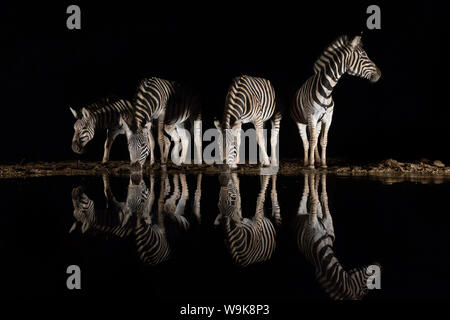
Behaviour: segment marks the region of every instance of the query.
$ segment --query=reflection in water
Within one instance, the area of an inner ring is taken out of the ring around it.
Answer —
[[[103,233],[115,235],[121,237],[132,235],[136,241],[137,250],[142,261],[149,265],[156,265],[170,258],[171,248],[169,241],[170,236],[178,237],[189,229],[189,223],[184,215],[187,202],[189,198],[189,191],[185,174],[175,174],[172,178],[173,190],[168,175],[163,173],[160,180],[159,198],[157,203],[156,210],[152,210],[155,199],[154,175],[150,175],[149,189],[143,179],[136,181],[130,178],[126,201],[118,202],[112,192],[108,175],[103,175],[104,192],[107,204],[105,209],[97,209],[93,202],[84,192],[82,187],[73,188],[72,195],[75,221],[69,232],[73,232],[80,223],[83,234],[90,229]],[[200,204],[202,175],[198,173],[192,211],[196,220],[200,222]]]
[[[225,240],[227,247],[234,262],[238,265],[244,267],[252,264],[269,260],[275,250],[276,242],[276,233],[275,228],[271,221],[264,216],[264,205],[266,192],[270,178],[270,176],[261,176],[261,188],[257,200],[255,215],[250,219],[242,217],[241,201],[239,185],[239,179],[236,173],[222,173],[219,178],[220,182],[220,190],[218,206],[219,210],[219,214],[215,221],[215,225],[219,224],[223,227],[225,234]],[[280,213],[276,190],[276,174],[272,179],[272,190],[271,194],[272,202],[273,214],[275,221],[281,222]]]
[[[328,205],[328,200],[326,188],[326,174],[315,174],[305,173],[303,192],[295,222],[297,240],[297,244],[299,249],[310,263],[314,265],[318,282],[328,295],[333,299],[352,299],[356,300],[361,299],[367,294],[367,280],[370,275],[366,267],[358,268],[346,271],[342,266],[334,252],[333,245],[335,238],[332,217]],[[319,198],[319,182],[321,182],[321,193]]]

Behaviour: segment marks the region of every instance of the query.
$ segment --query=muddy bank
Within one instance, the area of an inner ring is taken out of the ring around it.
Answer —
[[[385,160],[377,163],[357,164],[349,164],[345,162],[331,159],[328,169],[315,169],[315,171],[341,176],[370,177],[383,177],[387,181],[389,177],[393,182],[428,178],[436,180],[450,178],[450,168],[438,160],[432,161],[424,159],[414,162],[401,162],[391,159]],[[22,178],[64,175],[68,176],[79,175],[99,175],[106,173],[115,176],[129,176],[129,161],[112,161],[106,164],[98,162],[85,162],[75,161],[51,162],[40,162],[5,165],[0,165],[0,178]],[[184,171],[191,173],[201,172],[207,174],[215,174],[220,173],[221,169],[219,165],[184,165],[180,167],[170,163],[165,167],[168,173]],[[303,161],[299,159],[286,159],[281,161],[281,165],[278,169],[278,174],[285,175],[294,175],[312,170],[303,167]],[[277,171],[272,168],[262,168],[257,165],[240,165],[236,172],[243,174],[270,174]],[[157,163],[151,168],[146,163],[145,172],[157,172],[161,170],[161,166]]]

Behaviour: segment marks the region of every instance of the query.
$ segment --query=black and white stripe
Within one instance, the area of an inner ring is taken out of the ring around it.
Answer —
[[[74,125],[74,133],[72,141],[72,150],[77,153],[83,153],[86,145],[89,141],[93,139],[96,130],[101,129],[107,129],[107,137],[104,148],[104,154],[102,162],[108,162],[111,147],[117,135],[124,134],[129,130],[128,126],[131,122],[134,113],[132,104],[127,100],[115,98],[106,98],[98,102],[89,105],[78,110],[70,108],[71,112],[77,120]]]
[[[227,138],[223,146],[223,152],[226,156],[225,163],[235,168],[239,162],[240,132],[243,123],[253,123],[256,129],[257,141],[261,151],[262,163],[264,166],[271,165],[266,151],[265,139],[263,133],[264,123],[270,119],[272,124],[271,145],[272,166],[277,166],[276,149],[277,144],[281,118],[281,113],[277,106],[275,91],[270,81],[262,78],[252,77],[244,75],[234,78],[227,94],[222,123],[215,122],[216,127],[222,132],[222,136]]]
[[[363,298],[368,292],[367,281],[370,276],[366,267],[346,271],[335,254],[333,246],[335,236],[332,219],[328,205],[328,199],[326,189],[326,175],[322,173],[321,180],[322,184],[320,198],[318,193],[319,185],[319,175],[306,173],[303,192],[295,222],[297,242],[298,247],[308,261],[314,266],[317,280],[328,296],[333,299],[338,300],[358,300]]]
[[[322,167],[326,167],[326,151],[328,131],[331,124],[334,107],[334,102],[331,95],[334,88],[341,76],[346,73],[368,79],[372,82],[377,82],[381,75],[381,71],[377,67],[368,57],[361,44],[361,36],[357,36],[350,40],[347,36],[341,36],[329,45],[317,60],[314,65],[314,74],[308,79],[296,93],[291,108],[291,116],[296,123],[303,143],[304,151],[304,164],[314,168],[314,160],[320,163]],[[320,142],[322,154],[320,159],[317,142],[321,132],[322,134]]]
[[[174,148],[178,149],[180,141],[182,145],[181,157],[178,159],[180,164],[186,162],[188,144],[189,140],[184,130],[186,121],[189,120],[193,123],[194,131],[194,139],[196,150],[197,163],[201,163],[201,105],[199,97],[188,87],[172,81],[152,77],[142,80],[138,88],[135,99],[135,111],[133,128],[128,140],[129,146],[131,164],[134,166],[142,167],[148,155],[150,155],[150,161],[152,165],[154,161],[154,140],[151,132],[151,128],[153,120],[158,120],[158,142],[161,154],[161,163],[164,164],[167,162],[171,141],[164,135],[164,131],[170,136],[175,143]]]
[[[236,173],[232,174],[229,173],[220,175],[221,185],[218,204],[219,214],[216,219],[215,224],[221,224],[225,233],[225,242],[232,258],[233,262],[242,267],[248,266],[252,264],[269,260],[275,250],[276,244],[276,231],[274,226],[270,220],[264,216],[264,209],[265,195],[270,177],[268,176],[262,176],[261,187],[257,202],[255,215],[250,219],[242,217],[240,190],[239,192],[239,181]]]

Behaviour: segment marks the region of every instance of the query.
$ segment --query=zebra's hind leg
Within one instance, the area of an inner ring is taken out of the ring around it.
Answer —
[[[202,120],[200,119],[196,119],[198,120],[194,120],[194,142],[196,150],[196,158],[194,159],[194,163],[197,164],[202,164]]]
[[[262,163],[263,167],[265,167],[270,166],[270,162],[266,149],[266,144],[264,134],[263,124],[261,123],[255,123],[256,132],[257,138],[257,142],[260,148],[260,154],[262,159]]]
[[[300,135],[303,144],[304,154],[304,166],[307,167],[309,163],[308,159],[309,149],[309,143],[307,133],[307,124],[297,123],[297,125]]]
[[[119,129],[108,129],[107,132],[107,136],[104,147],[104,153],[102,161],[102,163],[104,163],[108,162],[112,145],[115,139],[121,132],[121,130]]]
[[[175,125],[166,125],[165,128],[166,133],[170,136],[172,141],[174,142],[174,146],[172,150],[171,157],[172,162],[176,164],[176,165],[180,165],[181,163],[180,164],[179,150],[180,138],[177,132],[176,127]],[[169,139],[167,139],[165,146],[165,158],[167,162],[167,160],[171,143]]]
[[[190,135],[188,131],[185,128],[183,123],[177,125],[177,131],[179,136],[180,136],[182,147],[180,161],[183,165],[184,164],[188,162],[186,160],[188,151],[190,139]],[[189,162],[190,164],[190,160],[189,158]]]

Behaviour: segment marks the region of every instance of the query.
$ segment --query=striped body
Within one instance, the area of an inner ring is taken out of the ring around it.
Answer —
[[[308,261],[314,266],[317,280],[319,284],[324,290],[329,297],[335,300],[358,300],[363,298],[367,293],[367,281],[370,275],[365,267],[346,271],[341,264],[334,252],[333,246],[335,237],[332,218],[328,206],[328,200],[326,190],[326,174],[321,175],[322,187],[322,191],[319,200],[319,175],[311,174],[306,174],[304,189],[295,223],[297,242],[298,247]]]
[[[107,162],[109,158],[110,149],[117,135],[126,133],[133,118],[134,110],[132,104],[128,101],[123,99],[107,98],[99,102],[91,104],[77,111],[71,108],[72,113],[77,120],[74,125],[74,135],[72,141],[72,148],[75,153],[83,153],[86,145],[89,141],[93,139],[96,130],[101,129],[107,129],[107,139],[105,143],[104,150],[103,162]]]
[[[225,236],[225,241],[233,262],[242,267],[269,260],[275,250],[276,242],[276,231],[274,226],[270,220],[264,216],[264,209],[265,195],[270,176],[263,176],[261,190],[257,200],[256,212],[252,219],[242,218],[241,203],[238,178],[236,174],[226,174],[221,176],[221,186],[218,205],[219,210],[219,214],[214,224],[221,224],[224,230]]]
[[[381,77],[381,72],[376,66],[368,57],[362,46],[360,36],[355,37],[353,40],[348,39],[345,35],[336,40],[323,52],[314,65],[314,73],[297,91],[294,97],[291,108],[291,117],[296,123],[303,143],[304,151],[304,163],[310,167],[314,168],[314,160],[321,163],[322,167],[326,167],[326,150],[328,135],[328,131],[331,124],[334,107],[334,102],[332,98],[332,93],[333,89],[342,75],[346,73],[367,79],[374,83]],[[322,154],[320,158],[317,146],[317,142],[321,132],[322,134],[320,143],[322,148]]]
[[[178,149],[181,140],[182,148],[181,156],[173,161],[178,164],[186,162],[188,144],[189,140],[185,130],[185,124],[188,120],[193,123],[194,129],[194,140],[197,148],[196,159],[201,162],[201,105],[199,97],[190,89],[176,82],[153,77],[142,80],[137,90],[135,101],[135,105],[134,124],[129,137],[129,147],[131,164],[142,167],[148,155],[150,155],[150,161],[152,165],[154,161],[153,148],[154,150],[154,141],[151,131],[152,121],[158,120],[158,142],[161,154],[161,163],[166,164],[171,143],[168,138],[164,136],[164,131],[171,137],[174,142],[174,148]]]
[[[255,127],[257,136],[257,141],[262,153],[262,161],[263,165],[269,165],[270,163],[266,150],[265,141],[263,133],[264,122],[271,119],[272,125],[272,135],[271,139],[272,153],[272,165],[278,165],[275,148],[278,141],[278,136],[281,117],[281,113],[277,107],[275,91],[271,83],[265,79],[243,75],[234,79],[233,80],[227,94],[223,116],[222,123],[215,122],[216,127],[222,132],[222,136],[226,137],[226,142],[223,146],[226,157],[226,163],[235,167],[239,161],[240,133],[241,127],[243,123],[253,123]],[[229,130],[233,131],[232,135],[233,139],[229,140]]]

